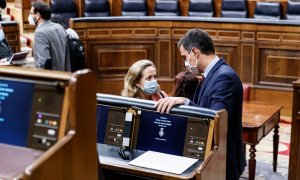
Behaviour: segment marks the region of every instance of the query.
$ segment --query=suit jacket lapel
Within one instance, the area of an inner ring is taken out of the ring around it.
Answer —
[[[203,95],[204,90],[206,87],[207,82],[209,81],[216,70],[225,62],[223,58],[220,58],[220,59],[213,67],[210,71],[202,84],[199,95],[197,104],[200,105],[201,99]]]

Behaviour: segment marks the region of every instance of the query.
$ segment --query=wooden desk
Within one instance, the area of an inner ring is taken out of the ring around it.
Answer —
[[[249,158],[250,156],[248,167],[249,165],[249,180],[254,180],[255,175],[256,163],[255,154],[256,150],[255,147],[260,141],[264,137],[274,128],[273,143],[273,171],[276,172],[277,168],[277,159],[279,139],[278,130],[279,129],[280,111],[282,108],[282,106],[272,105],[266,103],[258,102],[252,102],[244,101],[243,108],[242,122],[243,130],[243,143],[250,145],[249,153],[250,152]]]

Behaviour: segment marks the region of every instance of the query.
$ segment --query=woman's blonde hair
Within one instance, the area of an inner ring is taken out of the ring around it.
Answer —
[[[139,93],[139,89],[136,85],[136,84],[142,77],[144,69],[145,69],[150,66],[156,68],[152,61],[144,59],[145,60],[140,60],[131,65],[125,77],[124,82],[124,88],[121,93],[122,96],[131,97],[138,97]]]

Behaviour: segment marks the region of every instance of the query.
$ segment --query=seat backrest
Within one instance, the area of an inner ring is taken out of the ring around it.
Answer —
[[[243,100],[250,100],[250,86],[245,84],[243,84]]]
[[[289,20],[300,20],[300,1],[288,1],[287,3],[286,16],[285,18]]]
[[[110,16],[110,7],[109,0],[85,0],[84,3],[84,16],[87,17],[103,17]]]
[[[189,16],[206,17],[213,17],[214,15],[214,5],[213,0],[190,0],[189,3],[188,17]]]
[[[148,15],[148,11],[147,2],[146,0],[123,0],[122,9],[122,13],[121,11],[122,16],[146,16]]]
[[[280,19],[281,17],[281,6],[279,2],[258,2],[260,1],[256,2],[256,6],[254,16],[254,18],[259,19]]]
[[[155,6],[154,15],[157,16],[179,16],[181,13],[180,14],[179,1],[177,0],[155,0]]]
[[[247,18],[248,14],[247,9],[247,5],[246,0],[222,0],[221,15],[221,17],[236,18]]]
[[[59,15],[68,22],[69,18],[73,18],[77,17],[77,11],[76,4],[74,0],[51,0],[50,7],[51,5],[51,14],[52,16]]]

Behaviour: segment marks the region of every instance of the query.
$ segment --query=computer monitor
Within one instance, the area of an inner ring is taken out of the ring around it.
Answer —
[[[167,114],[163,114],[155,112],[146,111],[142,111],[140,117],[139,131],[138,135],[137,144],[136,148],[138,149],[148,151],[146,150],[158,151],[158,152],[162,151],[165,153],[171,154],[178,155],[182,156],[183,154],[185,137],[186,135],[186,130],[188,118],[187,117],[171,115]]]
[[[30,83],[20,82],[5,80],[0,80],[0,142],[2,143],[20,146],[27,146],[28,142],[28,137],[27,137],[29,129],[29,124],[31,115],[32,103],[34,89],[34,85]]]
[[[37,81],[33,79],[22,79],[6,77],[0,77],[0,143],[14,145],[14,146],[31,147],[36,149],[45,150],[47,149],[57,142],[60,134],[65,131],[60,131],[61,114],[64,94],[63,88],[59,82],[55,81]]]

